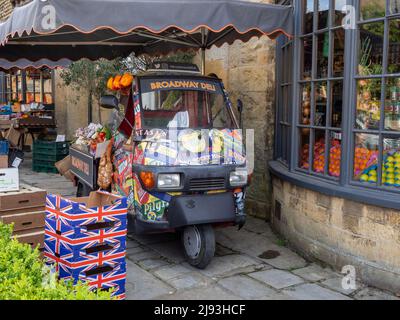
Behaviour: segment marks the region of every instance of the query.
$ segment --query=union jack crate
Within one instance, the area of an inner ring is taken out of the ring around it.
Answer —
[[[70,244],[57,237],[46,235],[45,238],[45,256],[49,263],[54,263],[55,260],[59,260],[63,263],[71,266],[88,264],[97,262],[99,264],[109,261],[114,261],[125,257],[126,253],[126,240],[125,236],[103,240],[96,240],[80,245]]]
[[[112,296],[114,297],[118,296],[119,297],[125,293],[126,271],[126,262],[114,262],[112,263],[108,262],[101,265],[95,264],[88,265],[75,268],[70,268],[62,263],[58,263],[56,270],[59,274],[59,278],[65,280],[73,280],[74,284],[80,281],[88,284],[90,290],[105,290],[116,289]]]
[[[106,290],[110,288],[116,288],[113,296],[120,298],[125,297],[125,289],[126,267],[125,261],[126,249],[127,219],[127,198],[113,195],[109,193],[97,191],[88,198],[67,199],[56,195],[48,195],[46,201],[45,238],[45,247],[44,256],[48,264],[55,264],[60,279],[73,279],[75,284],[78,280],[89,283],[92,289]]]

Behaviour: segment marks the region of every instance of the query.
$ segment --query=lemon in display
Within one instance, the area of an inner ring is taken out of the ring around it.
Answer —
[[[395,171],[393,167],[389,167],[386,169],[386,173],[394,173],[394,171]]]
[[[377,177],[375,176],[371,176],[368,178],[368,182],[375,183],[376,183],[377,179]]]
[[[367,174],[363,174],[362,176],[361,174],[360,181],[366,182],[367,181],[368,181],[369,178]]]
[[[390,156],[387,158],[387,162],[391,162],[390,163],[394,161],[394,157]]]
[[[386,182],[386,184],[391,185],[393,185],[395,183],[394,179],[387,179]]]
[[[393,173],[389,173],[386,175],[386,179],[388,180],[392,180],[390,179],[394,180],[395,176],[395,174]]]
[[[377,174],[376,170],[370,170],[369,172],[369,176],[375,176],[376,178]]]

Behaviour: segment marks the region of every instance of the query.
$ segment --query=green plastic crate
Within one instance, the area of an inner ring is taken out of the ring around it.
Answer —
[[[52,155],[68,155],[69,149],[69,143],[67,142],[44,141],[40,140],[35,140],[33,144],[33,154]]]
[[[68,156],[69,152],[57,154],[49,154],[46,152],[40,152],[36,151],[38,152],[33,153],[33,160],[34,162],[47,161],[51,161],[54,163],[59,161],[63,159]]]
[[[49,173],[58,173],[58,169],[53,165],[43,164],[34,164],[32,165],[32,169],[34,172]]]

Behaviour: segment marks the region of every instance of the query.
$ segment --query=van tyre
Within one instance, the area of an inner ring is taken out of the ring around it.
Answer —
[[[210,225],[196,225],[192,226],[187,226],[183,231],[181,236],[185,257],[189,264],[199,269],[205,269],[208,265],[214,256],[215,252],[215,235],[213,227]]]

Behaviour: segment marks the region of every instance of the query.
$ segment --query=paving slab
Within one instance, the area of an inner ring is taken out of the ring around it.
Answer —
[[[256,270],[256,268],[260,268],[263,267],[259,262],[250,257],[243,255],[239,255],[230,255],[219,257],[214,257],[206,269],[202,270],[197,270],[201,273],[212,278],[232,275],[240,273],[249,272]]]
[[[337,275],[335,272],[328,268],[322,268],[321,266],[314,264],[312,264],[304,268],[298,269],[293,271],[293,273],[301,277],[306,280],[313,282],[315,282],[332,278],[337,277]]]
[[[150,270],[169,265],[168,261],[167,261],[164,259],[155,259],[151,258],[153,259],[148,259],[139,261],[137,264],[142,268],[146,270]]]
[[[173,241],[169,241],[165,242],[150,244],[147,246],[150,248],[161,255],[169,260],[179,264],[185,261],[185,259],[182,246],[180,242],[181,241],[174,240]]]
[[[142,300],[153,299],[160,295],[172,293],[176,290],[175,289],[158,279],[150,273],[144,270],[135,264],[128,260],[127,261],[127,285],[130,289],[126,291],[127,300]]]
[[[391,293],[380,290],[373,288],[365,288],[357,292],[354,296],[354,298],[358,300],[400,300],[400,297],[397,297]]]
[[[328,288],[346,295],[350,295],[357,290],[360,289],[361,284],[356,282],[356,287],[352,289],[344,289],[342,285],[342,281],[343,277],[335,277],[321,282],[322,285]]]
[[[162,300],[215,300],[219,301],[220,300],[237,300],[241,298],[231,293],[217,285],[212,285],[205,288],[199,288],[184,290],[180,290],[173,294],[167,295],[161,295],[155,298]]]
[[[172,266],[168,266],[162,267],[154,271],[154,274],[161,279],[165,281],[172,280],[170,279],[176,278],[185,274],[192,272],[193,270],[182,265],[170,265]]]
[[[245,275],[238,275],[226,278],[225,278],[217,282],[219,285],[224,288],[243,299],[251,300],[252,299],[264,299],[271,298],[279,296],[278,292],[251,278]]]
[[[275,269],[261,271],[248,274],[249,276],[270,286],[276,289],[282,289],[291,286],[299,284],[304,282],[303,279],[289,272]]]
[[[168,284],[172,286],[178,290],[189,289],[200,287],[204,287],[208,286],[214,282],[213,280],[200,274],[195,272],[190,272],[192,273],[186,273],[167,281]]]
[[[351,300],[351,298],[337,292],[324,288],[317,284],[313,284],[305,283],[307,284],[302,284],[298,286],[292,287],[288,289],[283,290],[283,293],[289,296],[298,300]]]
[[[146,251],[138,253],[132,254],[128,254],[127,259],[131,260],[133,262],[138,262],[144,260],[158,258],[160,258],[160,255],[157,253],[153,251],[149,250],[150,251]]]

